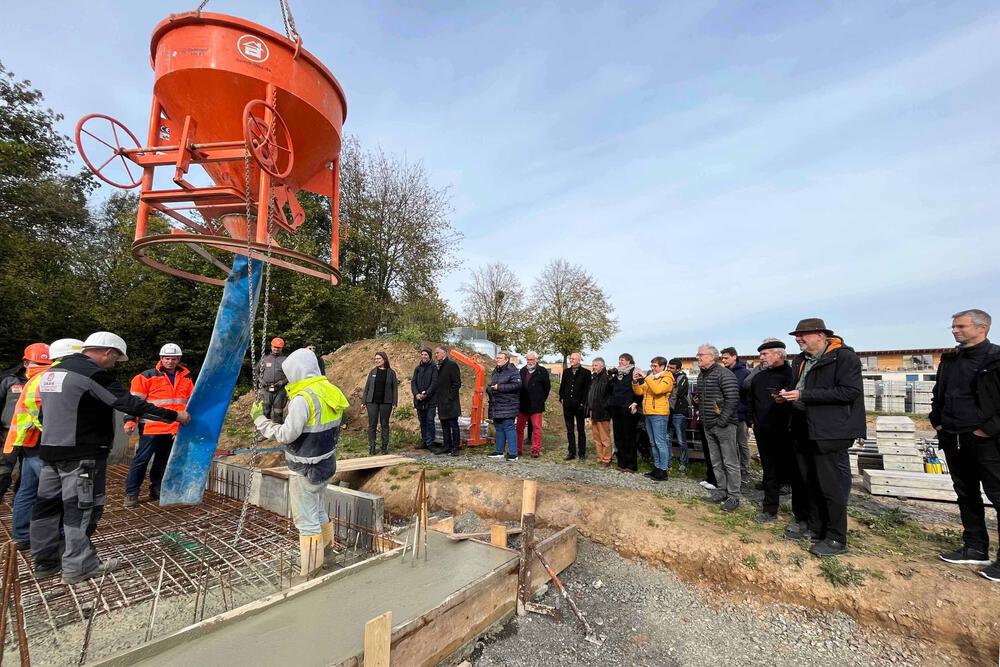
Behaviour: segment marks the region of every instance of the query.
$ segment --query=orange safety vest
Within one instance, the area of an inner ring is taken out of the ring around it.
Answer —
[[[41,425],[39,418],[41,405],[38,387],[40,383],[40,374],[44,371],[49,370],[50,366],[37,366],[31,365],[26,370],[27,380],[21,389],[11,421],[11,425],[4,442],[3,453],[8,454],[13,453],[15,446],[36,447],[40,441]]]
[[[156,368],[145,371],[133,378],[130,389],[132,394],[162,408],[178,411],[185,411],[194,388],[194,384],[190,377],[190,371],[180,364],[176,368],[173,383],[158,361]],[[141,419],[143,435],[177,434],[179,423],[167,423],[145,419]],[[134,424],[135,420],[131,419],[125,424]]]

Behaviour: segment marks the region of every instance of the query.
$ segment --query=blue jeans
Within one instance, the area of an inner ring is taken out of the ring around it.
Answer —
[[[687,415],[681,414],[673,414],[669,416],[671,426],[681,451],[680,456],[680,466],[686,469],[689,462],[689,454],[686,436],[686,432],[688,420]],[[670,446],[671,436],[670,428],[667,435],[668,441],[668,447]]]
[[[174,434],[141,435],[129,472],[125,486],[125,494],[131,496],[138,496],[151,458],[152,464],[150,471],[150,496],[158,496],[161,484],[173,444]]]
[[[495,453],[502,454],[505,452],[505,446],[509,450],[508,454],[511,456],[517,456],[517,441],[515,429],[515,418],[505,418],[503,419],[495,419],[494,424],[496,432],[496,446]]]
[[[435,443],[435,427],[436,405],[430,405],[425,409],[417,408],[416,411],[420,425],[421,441],[422,445],[426,447],[433,447]]]
[[[13,537],[15,542],[26,544],[30,542],[30,520],[38,489],[38,484],[43,465],[41,458],[36,454],[32,456],[22,456],[20,484],[12,507]]]
[[[661,470],[668,470],[671,462],[671,452],[668,428],[668,415],[647,415],[645,418],[646,428],[650,441],[654,466]]]

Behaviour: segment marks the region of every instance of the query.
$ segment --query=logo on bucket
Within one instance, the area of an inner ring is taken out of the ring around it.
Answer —
[[[261,63],[267,60],[269,56],[269,50],[266,44],[258,37],[251,35],[245,35],[240,37],[237,43],[237,48],[242,55],[253,62]]]

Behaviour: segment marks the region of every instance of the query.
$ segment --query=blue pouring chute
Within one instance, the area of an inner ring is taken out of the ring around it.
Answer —
[[[180,426],[167,466],[160,492],[160,505],[197,504],[202,501],[212,460],[246,352],[251,341],[253,328],[248,305],[248,258],[238,255],[234,259],[232,272],[226,281],[209,348],[189,402],[190,424]],[[263,263],[253,259],[252,270],[254,311],[259,298]]]

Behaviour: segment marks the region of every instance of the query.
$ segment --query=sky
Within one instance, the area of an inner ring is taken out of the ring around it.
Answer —
[[[950,346],[950,314],[974,306],[999,315],[1000,122],[1000,6],[993,2],[848,1],[826,2],[337,2],[293,0],[294,15],[305,45],[339,78],[349,102],[345,132],[410,161],[421,161],[435,186],[449,189],[453,225],[465,238],[434,241],[454,247],[461,266],[442,282],[442,293],[457,310],[471,269],[496,260],[510,265],[529,289],[546,263],[560,257],[584,266],[611,298],[620,332],[592,356],[691,356],[702,341],[752,354],[765,336],[783,338],[804,317],[821,317],[854,348],[867,350]],[[191,10],[196,2],[37,1],[6,6],[0,29],[0,61],[44,92],[49,106],[66,116],[61,128],[68,134],[86,112],[108,112],[142,135],[152,87],[148,42],[152,27],[169,13]],[[213,0],[205,10],[239,15],[281,31],[277,0]]]

